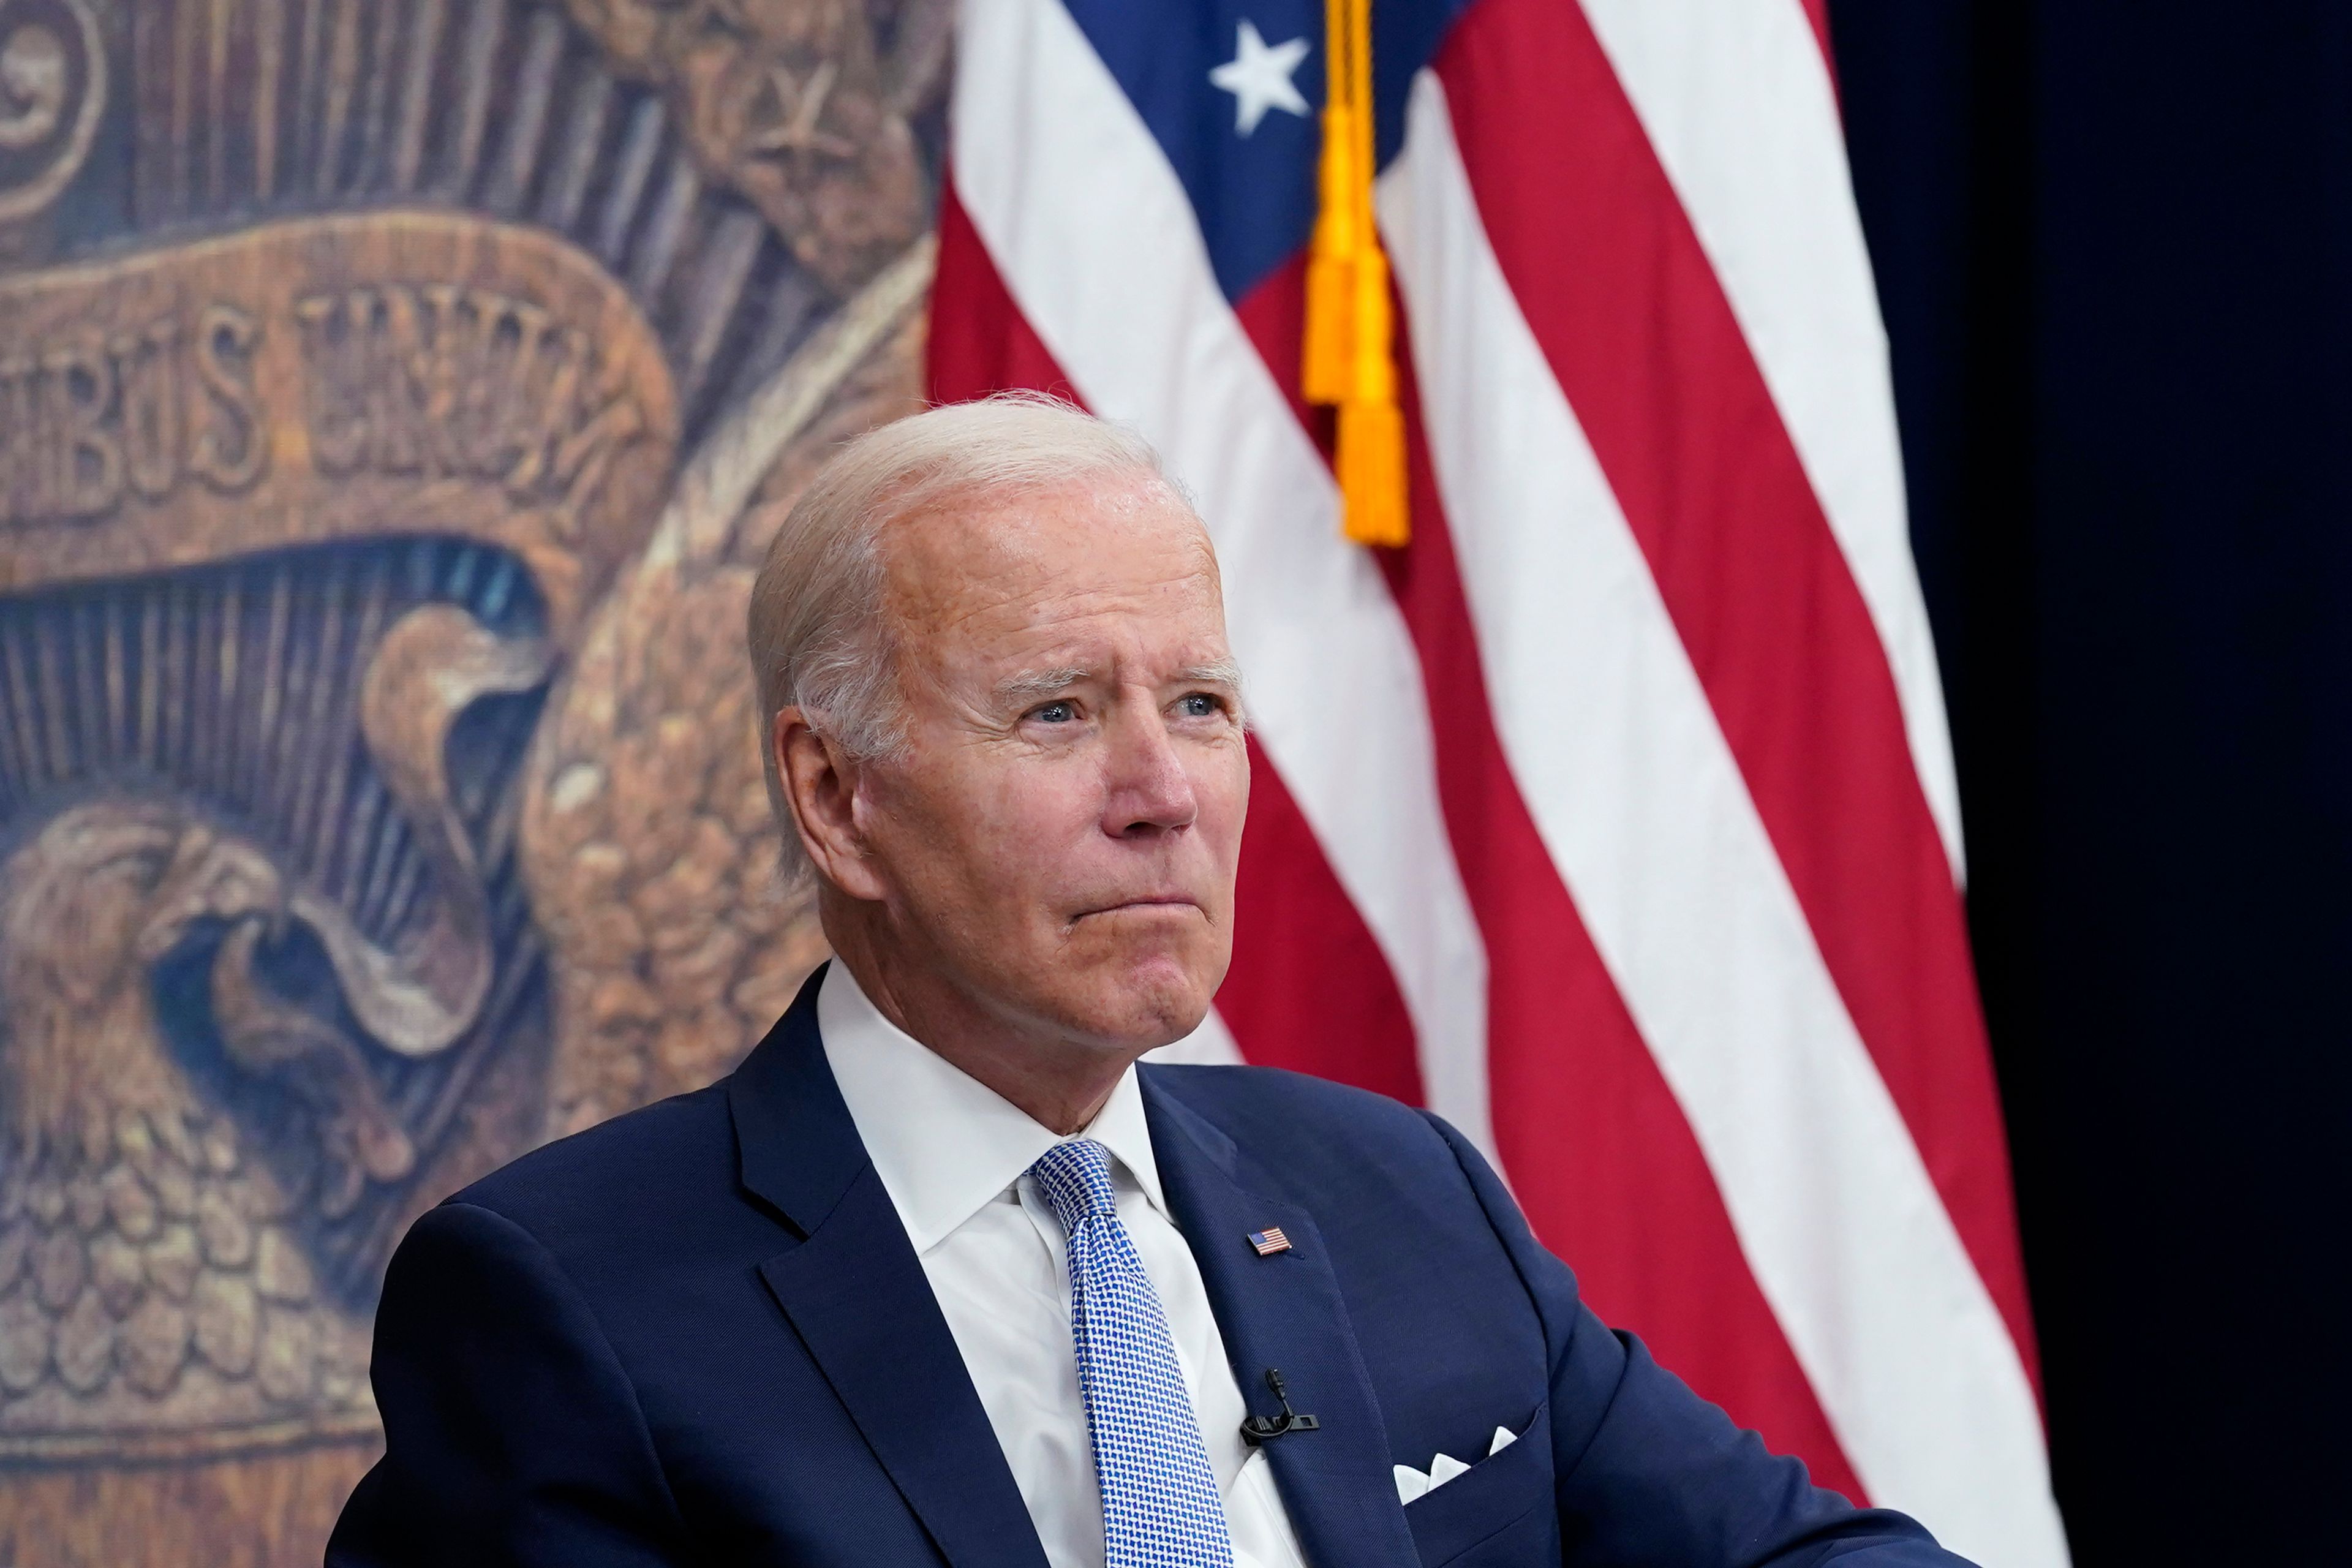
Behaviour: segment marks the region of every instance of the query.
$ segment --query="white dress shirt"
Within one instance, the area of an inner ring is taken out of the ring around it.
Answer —
[[[1103,1568],[1102,1509],[1074,1352],[1064,1232],[1026,1171],[1059,1137],[891,1024],[837,961],[822,980],[816,1012],[826,1058],[859,1132],[928,1278],[1053,1568]],[[1238,1426],[1246,1415],[1195,1259],[1166,1208],[1136,1074],[1129,1068],[1084,1136],[1108,1149],[1118,1215],[1160,1298],[1223,1504],[1236,1568],[1303,1568],[1303,1555],[1262,1453],[1243,1444]]]

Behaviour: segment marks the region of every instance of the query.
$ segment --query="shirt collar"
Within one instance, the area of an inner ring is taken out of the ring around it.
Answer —
[[[816,998],[818,1025],[826,1058],[862,1140],[919,1255],[927,1251],[1013,1185],[1061,1137],[889,1022],[843,963],[836,961],[828,966]],[[1167,1214],[1136,1072],[1130,1064],[1093,1121],[1077,1136],[1096,1139],[1131,1174],[1155,1210]]]

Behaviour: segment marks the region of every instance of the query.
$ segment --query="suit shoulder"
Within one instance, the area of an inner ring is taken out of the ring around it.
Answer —
[[[444,1201],[489,1209],[548,1240],[628,1215],[641,1221],[664,1205],[667,1195],[708,1201],[714,1181],[731,1190],[736,1179],[735,1139],[723,1080],[641,1107],[534,1149],[474,1182]]]

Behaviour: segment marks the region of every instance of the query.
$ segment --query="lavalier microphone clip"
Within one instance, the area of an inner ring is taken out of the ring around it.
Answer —
[[[1253,1447],[1290,1432],[1318,1429],[1319,1423],[1316,1415],[1296,1413],[1289,1404],[1283,1378],[1278,1369],[1267,1368],[1265,1373],[1265,1383],[1279,1403],[1281,1409],[1279,1416],[1251,1416],[1241,1424],[1240,1431],[1244,1442]]]

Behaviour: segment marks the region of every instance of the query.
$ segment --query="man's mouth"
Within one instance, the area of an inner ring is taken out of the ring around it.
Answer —
[[[1090,916],[1123,911],[1157,909],[1187,909],[1198,910],[1200,907],[1195,899],[1181,894],[1144,895],[1081,910],[1076,918],[1082,920]]]

